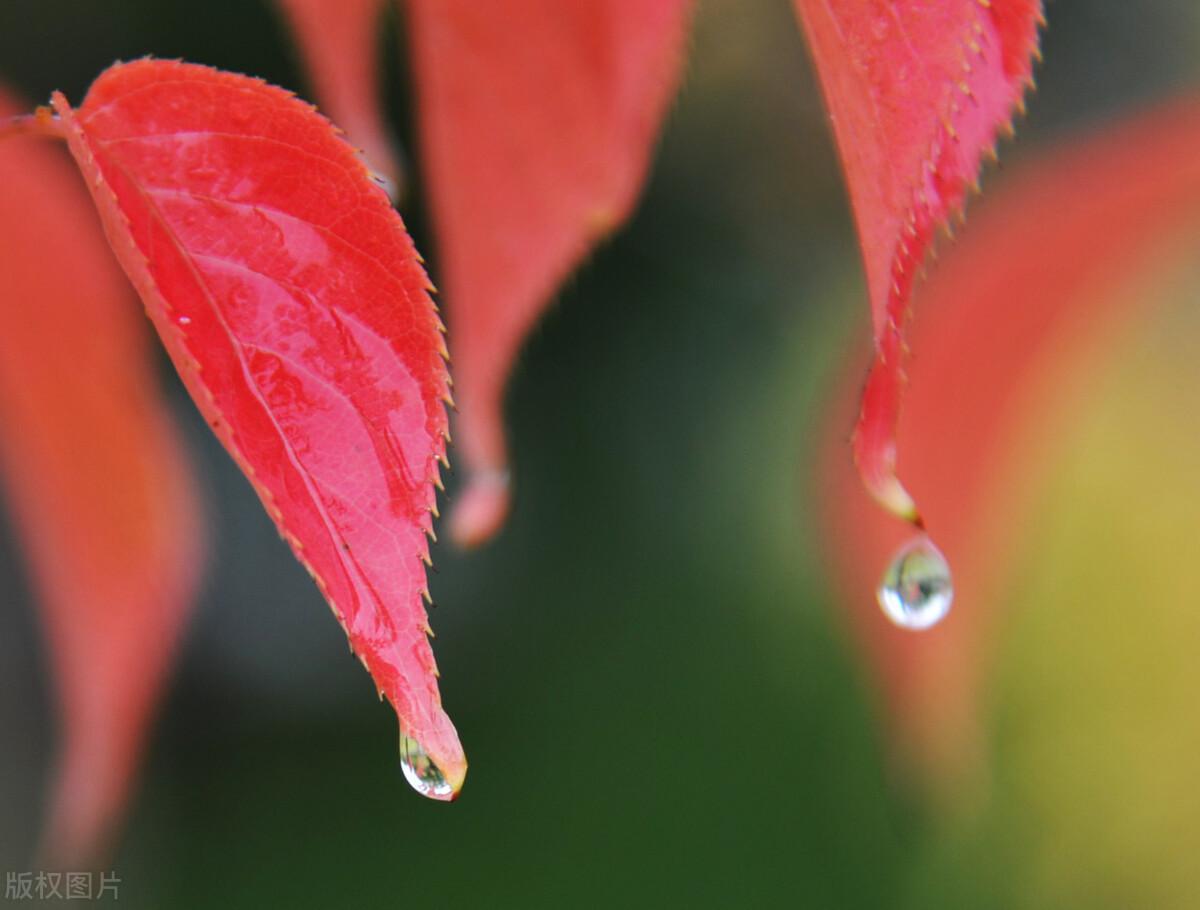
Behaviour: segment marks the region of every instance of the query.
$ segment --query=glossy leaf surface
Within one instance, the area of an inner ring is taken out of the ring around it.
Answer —
[[[422,598],[440,457],[444,457],[447,383],[440,326],[422,266],[401,221],[354,151],[311,107],[258,80],[188,64],[145,60],[113,67],[99,77],[77,112],[57,93],[53,101],[103,218],[110,243],[138,291],[184,382],[218,437],[240,465],[287,541],[314,577],[349,636],[350,644],[394,707],[407,736],[417,739],[457,793],[467,767],[455,730],[442,708]]]
[[[386,0],[276,0],[285,15],[312,80],[317,100],[327,115],[345,131],[349,141],[363,150],[369,165],[385,179],[392,199],[402,195],[404,175],[400,155],[386,125],[382,104],[378,68],[378,33]]]
[[[1055,458],[1054,446],[1108,356],[1118,347],[1130,320],[1141,318],[1149,301],[1118,292],[1130,277],[1163,257],[1193,256],[1200,226],[1200,104],[1194,100],[1168,105],[1049,155],[1035,165],[1014,173],[980,205],[959,243],[947,252],[926,288],[912,335],[922,354],[912,363],[912,388],[900,421],[899,438],[911,460],[910,481],[956,572],[956,606],[944,624],[915,636],[881,621],[872,588],[906,531],[870,506],[842,453],[844,432],[859,384],[857,371],[848,368],[839,410],[828,435],[820,495],[828,543],[828,557],[872,672],[887,702],[900,751],[936,785],[951,785],[982,758],[979,710],[997,609],[1025,531],[1032,497]]]
[[[854,456],[867,489],[884,507],[911,521],[920,521],[914,501],[895,476],[895,426],[905,379],[903,330],[916,276],[935,233],[963,205],[968,190],[976,181],[982,156],[994,147],[997,131],[1007,125],[1030,79],[1041,9],[1039,0],[794,0],[805,30],[833,125],[858,230],[870,296],[875,358],[868,378],[854,440]]]
[[[135,295],[112,257],[83,184],[61,148],[41,138],[10,138],[0,143],[0,456],[5,491],[42,613],[62,726],[43,842],[47,856],[68,864],[93,860],[117,824],[142,748],[146,729],[195,590],[203,547],[198,505],[179,435],[158,395],[153,350]],[[22,106],[0,94],[0,116],[16,115]]]
[[[455,509],[451,529],[460,543],[478,543],[497,531],[508,508],[508,462],[502,422],[503,388],[522,341],[563,280],[596,243],[626,219],[644,178],[661,119],[677,85],[688,17],[688,0],[515,0],[501,4],[461,0],[408,0],[423,160],[438,243],[440,270],[437,277],[447,300],[460,416],[455,434],[471,478]]]

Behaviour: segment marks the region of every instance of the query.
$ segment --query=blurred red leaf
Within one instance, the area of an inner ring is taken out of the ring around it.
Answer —
[[[384,120],[379,87],[377,42],[378,28],[386,0],[276,0],[288,21],[312,78],[316,97],[330,118],[342,128],[351,142],[362,148],[368,162],[387,182],[389,193],[394,199],[402,195],[404,177],[400,154]]]
[[[871,304],[875,359],[864,392],[854,440],[854,455],[867,490],[886,508],[911,521],[920,522],[915,503],[895,476],[895,426],[904,379],[902,334],[916,272],[921,266],[935,230],[962,207],[967,191],[976,180],[982,156],[993,147],[997,130],[1007,124],[1030,78],[1042,0],[794,0],[805,30],[834,128],[858,229]]]
[[[94,857],[118,821],[140,753],[149,716],[157,700],[196,583],[203,546],[198,504],[178,433],[157,394],[154,365],[134,294],[111,256],[84,187],[66,155],[41,139],[13,138],[0,143],[0,451],[4,485],[43,614],[63,728],[44,839],[47,852],[58,861],[83,863]],[[0,116],[16,115],[20,107],[0,93]]]
[[[924,290],[912,337],[920,353],[911,366],[912,388],[899,423],[906,473],[955,570],[956,610],[938,627],[916,635],[880,622],[872,589],[890,555],[907,532],[870,506],[843,455],[844,428],[858,384],[856,370],[848,368],[820,474],[828,557],[869,666],[887,704],[899,753],[943,787],[963,777],[980,760],[979,699],[1000,588],[1014,559],[1031,493],[1052,459],[1050,448],[1104,356],[1121,340],[1123,326],[1143,313],[1117,305],[1132,301],[1109,290],[1161,253],[1164,241],[1200,224],[1200,101],[1190,99],[1133,117],[1104,133],[1066,146],[1014,174],[980,205],[960,242],[944,257]]]
[[[452,532],[461,543],[474,544],[489,538],[503,522],[508,506],[508,470],[502,418],[504,385],[522,341],[562,281],[594,245],[627,217],[644,178],[662,117],[677,85],[690,4],[685,0],[518,0],[500,4],[471,0],[408,0],[423,153],[452,335],[459,416],[456,434],[471,479],[453,511]]]
[[[111,67],[95,81],[77,112],[60,93],[52,97],[73,153],[85,175],[117,258],[130,276],[192,397],[248,478],[297,556],[311,572],[349,636],[350,644],[395,708],[404,733],[418,741],[447,780],[443,798],[457,793],[467,767],[454,727],[442,709],[423,600],[439,458],[445,455],[447,380],[440,323],[428,295],[429,284],[402,222],[351,147],[311,107],[258,80],[184,63],[147,60]]]

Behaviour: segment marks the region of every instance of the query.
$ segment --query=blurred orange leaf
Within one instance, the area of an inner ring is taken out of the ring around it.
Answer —
[[[83,185],[66,156],[40,139],[14,138],[0,144],[0,423],[0,458],[4,485],[41,607],[62,718],[62,737],[44,839],[47,853],[62,862],[87,862],[116,826],[141,751],[147,722],[160,692],[179,633],[194,594],[203,548],[199,507],[180,437],[155,389],[155,369],[134,294],[110,254]],[[14,116],[20,108],[11,97],[0,93],[0,116]]]
[[[422,150],[451,330],[459,414],[457,441],[471,478],[453,513],[451,531],[462,544],[479,543],[497,531],[508,509],[508,462],[502,421],[503,389],[522,341],[563,280],[596,243],[626,219],[644,179],[659,125],[679,79],[690,3],[686,0],[516,0],[500,4],[460,0],[407,0]]]

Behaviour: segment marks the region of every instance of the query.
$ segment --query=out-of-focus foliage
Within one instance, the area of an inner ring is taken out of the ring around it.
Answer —
[[[1012,590],[1014,616],[1001,647],[993,701],[993,798],[967,817],[934,817],[889,788],[875,722],[844,643],[804,494],[821,411],[849,339],[867,332],[858,315],[865,294],[836,159],[788,3],[778,0],[711,0],[701,6],[688,77],[639,215],[579,276],[531,343],[510,391],[511,433],[523,496],[509,528],[491,549],[466,558],[436,547],[439,663],[472,766],[472,781],[451,811],[413,797],[399,775],[386,708],[363,698],[369,683],[339,642],[327,610],[242,481],[177,394],[210,489],[218,570],[194,623],[117,868],[123,906],[568,906],[1063,907],[1193,906],[1200,891],[1186,859],[1200,843],[1186,785],[1198,717],[1186,690],[1190,570],[1199,492],[1187,469],[1197,378],[1185,347],[1200,337],[1185,300],[1171,306],[1096,391],[1096,410],[1067,434]],[[13,0],[0,6],[0,72],[35,99],[60,86],[72,98],[114,57],[183,56],[303,89],[294,53],[269,5],[221,0],[204,8],[171,0]],[[1032,153],[1049,137],[1200,80],[1200,17],[1190,0],[1058,0],[1051,5],[1038,93],[1006,159]],[[6,604],[0,610],[0,871],[28,869],[51,735],[43,653],[8,546],[0,548]],[[394,127],[413,147],[399,42],[390,42]],[[424,249],[419,172],[406,215]]]
[[[972,212],[971,226],[922,287],[920,318],[909,336],[918,356],[907,366],[909,388],[898,433],[907,477],[935,537],[945,542],[959,608],[933,630],[918,636],[879,620],[875,591],[881,569],[912,531],[887,518],[860,490],[861,483],[845,457],[844,429],[862,384],[859,358],[849,358],[840,396],[832,397],[823,463],[814,479],[822,507],[819,522],[829,530],[822,547],[887,717],[893,752],[929,793],[954,800],[983,773],[986,730],[979,693],[990,678],[991,656],[1007,615],[1004,592],[1044,479],[1079,413],[1091,407],[1096,381],[1123,350],[1129,330],[1154,314],[1162,302],[1154,296],[1121,294],[1121,284],[1195,248],[1200,230],[1200,102],[1191,94],[1071,137],[1017,165]]]

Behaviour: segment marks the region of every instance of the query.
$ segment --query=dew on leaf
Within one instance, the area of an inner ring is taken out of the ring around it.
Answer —
[[[953,585],[949,566],[943,555],[927,536],[919,535],[906,543],[895,554],[882,577],[877,592],[877,599],[885,615],[894,623],[903,628],[914,630],[928,629],[942,620],[948,613],[953,600]]]
[[[407,782],[420,794],[435,800],[449,801],[456,798],[457,791],[429,756],[419,742],[402,730],[400,737],[400,753],[402,769]]]

